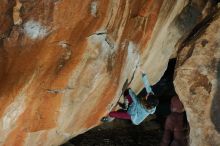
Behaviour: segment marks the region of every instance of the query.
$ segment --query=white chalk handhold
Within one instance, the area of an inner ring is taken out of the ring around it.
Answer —
[[[39,22],[32,20],[29,21],[24,24],[24,31],[27,36],[34,40],[37,39],[41,39],[48,35],[49,33],[49,31],[46,26],[42,26]]]

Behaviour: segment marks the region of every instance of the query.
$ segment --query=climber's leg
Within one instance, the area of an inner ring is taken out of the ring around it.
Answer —
[[[110,112],[109,115],[110,117],[119,118],[117,119],[122,119],[131,120],[131,116],[126,112],[128,111],[112,111],[114,112]]]

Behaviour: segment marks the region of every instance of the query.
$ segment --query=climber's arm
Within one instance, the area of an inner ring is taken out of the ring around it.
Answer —
[[[151,93],[154,94],[151,87],[146,73],[142,72],[142,80],[146,89],[147,93]]]
[[[137,102],[137,96],[133,91],[132,89],[129,89],[129,94],[131,97],[133,102]]]

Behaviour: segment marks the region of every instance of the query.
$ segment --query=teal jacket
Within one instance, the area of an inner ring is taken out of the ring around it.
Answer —
[[[151,114],[152,114],[156,111],[156,107],[153,108],[149,110],[147,109],[141,104],[139,99],[135,93],[130,89],[129,88],[129,93],[133,101],[131,105],[128,108],[128,112],[131,116],[131,120],[133,124],[138,125],[148,116]],[[143,74],[142,77],[142,79],[144,83],[144,85],[148,93],[150,93],[154,94],[152,90],[148,81],[147,75],[145,74]]]

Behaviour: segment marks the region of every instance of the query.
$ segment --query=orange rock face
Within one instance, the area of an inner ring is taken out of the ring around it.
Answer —
[[[206,13],[202,13],[207,6],[205,1],[200,3],[192,3],[182,0],[159,0],[155,1],[151,0],[76,0],[43,0],[39,1],[21,0],[14,1],[10,0],[0,2],[0,40],[0,69],[0,131],[1,135],[0,140],[1,145],[12,146],[58,145],[77,135],[86,131],[99,124],[100,118],[109,112],[113,107],[121,94],[123,86],[126,87],[126,82],[131,82],[131,86],[136,92],[141,89],[140,75],[135,72],[136,68],[140,66],[146,71],[150,78],[150,83],[153,84],[157,82],[163,74],[169,60],[176,52],[179,43],[203,17]]]

